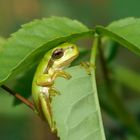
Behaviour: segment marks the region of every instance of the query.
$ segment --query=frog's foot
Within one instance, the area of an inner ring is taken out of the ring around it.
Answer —
[[[68,73],[64,71],[60,70],[56,71],[55,71],[52,77],[52,80],[54,80],[58,77],[62,77],[66,79],[70,79],[71,77],[72,76]]]
[[[60,95],[60,93],[55,87],[51,87],[49,90],[50,97],[53,96]]]
[[[80,65],[82,67],[86,70],[88,75],[91,75],[91,69],[95,69],[96,68],[95,65],[88,62],[81,62]]]
[[[55,132],[57,132],[56,125],[55,121],[53,121],[51,128],[51,132],[57,133]]]

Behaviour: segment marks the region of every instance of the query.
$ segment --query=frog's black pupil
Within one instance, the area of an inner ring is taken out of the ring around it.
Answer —
[[[54,59],[58,59],[62,57],[63,55],[63,49],[57,49],[53,52],[52,57]]]

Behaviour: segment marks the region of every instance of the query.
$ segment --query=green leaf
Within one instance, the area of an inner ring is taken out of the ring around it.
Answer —
[[[140,38],[139,40],[140,34],[140,20],[139,18],[135,18],[132,17],[124,19],[118,21],[112,22],[108,27],[98,26],[97,25],[96,30],[99,34],[107,36],[118,42],[122,45],[139,55],[140,55]]]
[[[126,68],[122,66],[115,66],[114,73],[115,71],[115,79],[117,80],[122,84],[126,86],[127,86],[127,87],[139,92],[140,94],[140,74],[137,74],[139,73],[133,71],[130,69]]]
[[[22,71],[26,69],[30,69],[34,63],[37,63],[43,55],[46,52],[50,49],[63,42],[72,41],[82,36],[91,34],[91,31],[85,26],[79,22],[75,20],[73,20],[66,18],[54,17],[49,18],[40,20],[36,20],[27,24],[23,25],[21,29],[12,35],[12,37],[8,39],[8,40],[4,46],[5,48],[2,52],[0,56],[0,65],[3,67],[0,67],[0,84],[1,84],[6,81],[6,80],[15,76]]]
[[[58,130],[58,134],[62,140],[105,140],[104,131],[102,125],[100,110],[97,95],[96,85],[95,81],[92,80],[91,75],[88,75],[86,70],[85,69],[80,67],[81,66],[76,66],[74,67],[68,68],[66,71],[72,75],[72,79],[68,80],[62,78],[58,78],[55,83],[58,90],[60,91],[61,95],[55,96],[52,101],[53,115],[56,122],[56,125]]]

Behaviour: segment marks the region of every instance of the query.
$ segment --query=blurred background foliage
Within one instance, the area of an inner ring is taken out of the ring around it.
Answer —
[[[10,34],[16,31],[20,28],[20,25],[28,22],[33,20],[33,19],[52,16],[65,16],[76,19],[82,22],[92,28],[96,25],[108,25],[111,21],[130,16],[140,17],[140,11],[139,13],[140,5],[140,0],[0,0],[0,36],[6,37],[6,38],[10,36]],[[0,139],[5,140],[13,140],[17,139],[24,140],[28,139],[29,140],[41,140],[50,139],[55,140],[56,138],[47,131],[49,131],[45,123],[44,123],[25,106],[23,105],[12,107],[13,101],[13,97],[9,96],[6,94],[0,94]],[[119,46],[117,56],[114,61],[116,65],[120,64],[134,70],[134,71],[138,72],[140,71],[139,58],[135,55],[126,49]],[[140,104],[140,94],[136,91],[128,89],[124,85],[123,89],[124,93],[122,96],[124,96],[126,100],[124,101],[129,109],[133,112],[137,112],[139,118],[140,114],[139,108]],[[116,125],[104,112],[104,120],[107,138],[115,140],[126,140],[126,137],[124,139],[120,130],[122,129],[116,129]],[[132,140],[136,140],[130,135],[127,139]],[[114,126],[114,129],[111,128]]]

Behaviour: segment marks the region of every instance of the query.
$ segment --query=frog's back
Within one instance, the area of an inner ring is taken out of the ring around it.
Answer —
[[[34,75],[33,81],[32,84],[32,97],[34,101],[34,103],[37,103],[39,99],[38,100],[38,96],[42,89],[42,87],[37,85],[36,83],[37,79],[41,76],[39,75],[42,75],[47,67],[49,59],[50,59],[47,55],[46,53],[45,55],[38,66]],[[37,105],[36,106],[37,108]]]

